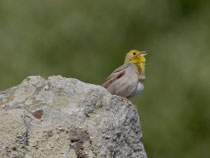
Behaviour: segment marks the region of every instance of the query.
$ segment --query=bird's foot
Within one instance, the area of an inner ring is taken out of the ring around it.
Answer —
[[[127,101],[129,101],[129,99],[125,97],[121,96],[119,96],[122,100]]]
[[[127,102],[130,101],[128,98],[121,96],[119,96],[121,99]],[[131,103],[132,104],[135,109],[136,107],[137,106]]]

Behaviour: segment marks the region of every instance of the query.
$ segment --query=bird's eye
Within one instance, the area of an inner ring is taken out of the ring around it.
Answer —
[[[136,55],[135,51],[133,54],[134,55]]]

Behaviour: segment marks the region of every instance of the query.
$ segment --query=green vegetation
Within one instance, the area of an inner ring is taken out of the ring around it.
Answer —
[[[210,1],[204,0],[159,0],[155,1],[149,0],[134,0],[130,1],[124,0],[111,1],[113,0],[100,1],[96,0],[88,1],[83,1],[73,0],[69,1],[43,0],[20,0],[16,1],[8,0],[0,0],[0,89],[3,90],[18,84],[27,76],[32,75],[40,75],[46,78],[51,75],[61,75],[67,77],[74,77],[86,82],[97,84],[101,84],[110,73],[123,62],[126,52],[130,49],[148,50],[149,54],[147,59],[146,72],[147,79],[145,85],[145,91],[140,95],[132,100],[138,107],[141,118],[143,133],[143,139],[148,156],[152,158],[176,158],[180,157],[187,158],[210,158],[210,50]]]

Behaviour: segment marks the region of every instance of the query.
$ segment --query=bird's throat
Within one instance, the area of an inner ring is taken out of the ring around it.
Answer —
[[[143,62],[138,62],[134,64],[136,65],[138,69],[140,79],[141,77],[145,78],[145,63]]]

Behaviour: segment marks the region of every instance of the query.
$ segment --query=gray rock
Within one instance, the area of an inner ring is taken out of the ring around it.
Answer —
[[[147,158],[142,142],[142,135],[139,117],[136,109],[131,102],[121,98],[122,97],[111,95],[104,87],[84,83],[76,79],[57,76],[50,77],[46,80],[39,76],[32,76],[27,78],[19,85],[4,91],[0,92],[0,156],[2,158]]]

